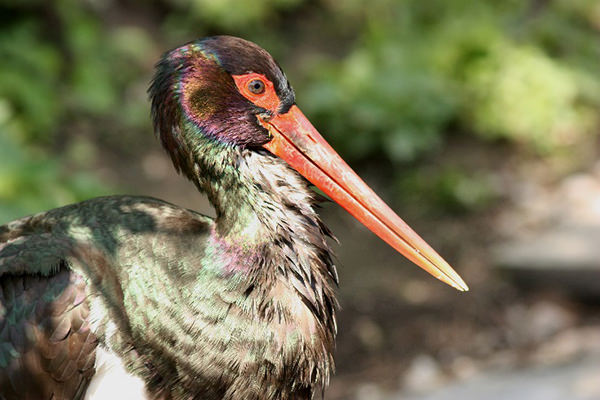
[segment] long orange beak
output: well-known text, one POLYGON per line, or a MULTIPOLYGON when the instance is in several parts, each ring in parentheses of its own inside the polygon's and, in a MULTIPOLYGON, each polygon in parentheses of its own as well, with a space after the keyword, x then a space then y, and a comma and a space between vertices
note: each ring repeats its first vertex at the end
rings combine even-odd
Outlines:
POLYGON ((267 121, 260 121, 266 127, 274 138, 263 146, 271 152, 281 158, 345 209, 378 236, 410 260, 440 280, 461 291, 468 291, 468 286, 444 259, 440 256, 376 195, 374 191, 352 170, 318 132, 295 104, 287 113, 278 115, 267 121))

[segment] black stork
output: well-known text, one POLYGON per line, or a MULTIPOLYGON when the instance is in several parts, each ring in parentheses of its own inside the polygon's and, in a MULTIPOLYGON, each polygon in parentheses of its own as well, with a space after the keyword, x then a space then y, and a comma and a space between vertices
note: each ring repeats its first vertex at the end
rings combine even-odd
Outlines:
POLYGON ((123 196, 97 198, 41 213, 0 226, 0 399, 295 399, 310 399, 327 385, 333 369, 337 274, 326 238, 332 235, 313 209, 318 197, 309 186, 311 182, 394 248, 440 280, 460 290, 469 290, 457 273, 413 231, 350 169, 313 127, 295 104, 295 94, 280 67, 264 49, 244 39, 219 35, 192 42, 166 53, 159 62, 149 91, 155 130, 175 167, 207 195, 216 210, 216 220, 154 198, 123 196))

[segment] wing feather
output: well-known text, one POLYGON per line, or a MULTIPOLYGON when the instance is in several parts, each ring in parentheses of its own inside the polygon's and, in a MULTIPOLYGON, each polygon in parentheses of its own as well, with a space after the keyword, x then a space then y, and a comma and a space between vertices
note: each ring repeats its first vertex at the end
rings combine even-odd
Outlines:
POLYGON ((82 277, 63 264, 55 274, 45 277, 40 274, 6 273, 0 277, 0 305, 3 311, 0 321, 0 398, 5 399, 77 399, 83 396, 86 387, 94 373, 95 350, 97 343, 88 323, 89 309, 85 297, 85 283, 82 277))
POLYGON ((150 254, 156 236, 164 237, 170 234, 200 236, 209 232, 211 221, 207 218, 156 199, 126 196, 98 198, 16 220, 0 227, 0 399, 43 399, 66 400, 83 398, 89 383, 95 372, 96 348, 103 331, 92 331, 88 296, 100 296, 111 318, 121 318, 122 326, 129 325, 123 302, 122 284, 128 273, 124 268, 129 264, 119 262, 120 249, 123 244, 131 246, 124 254, 146 251, 150 254))

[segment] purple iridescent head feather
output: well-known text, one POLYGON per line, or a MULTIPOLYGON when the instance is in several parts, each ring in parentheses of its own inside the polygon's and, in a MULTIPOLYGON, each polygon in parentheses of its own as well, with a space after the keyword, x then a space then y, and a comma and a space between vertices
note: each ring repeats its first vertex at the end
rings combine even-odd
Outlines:
POLYGON ((193 164, 190 157, 200 137, 242 147, 258 147, 270 140, 268 133, 257 121, 257 115, 271 112, 255 105, 239 93, 232 76, 250 73, 259 73, 265 75, 275 86, 275 90, 281 101, 280 112, 286 112, 295 102, 294 93, 280 67, 266 51, 253 43, 239 38, 224 36, 216 36, 188 43, 166 53, 157 64, 155 76, 149 89, 152 105, 152 112, 155 132, 160 138, 162 145, 170 155, 177 170, 191 177, 193 164))

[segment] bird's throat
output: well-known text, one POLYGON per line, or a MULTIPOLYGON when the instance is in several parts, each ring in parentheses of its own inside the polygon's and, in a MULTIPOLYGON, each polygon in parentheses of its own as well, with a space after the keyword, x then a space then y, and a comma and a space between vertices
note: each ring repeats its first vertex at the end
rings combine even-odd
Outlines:
POLYGON ((257 151, 214 144, 204 147, 203 157, 196 160, 197 186, 206 193, 216 210, 217 215, 207 251, 214 258, 207 259, 210 266, 221 265, 222 270, 213 272, 227 276, 228 285, 236 281, 243 298, 237 299, 240 309, 252 309, 259 313, 254 317, 265 319, 274 330, 270 333, 284 356, 307 361, 307 353, 317 362, 305 367, 310 373, 305 376, 294 378, 303 381, 302 385, 325 384, 333 367, 332 353, 336 331, 335 312, 337 305, 334 294, 337 276, 327 238, 330 234, 314 210, 314 193, 303 178, 283 161, 262 150, 257 151))
POLYGON ((308 225, 319 224, 319 218, 313 209, 314 193, 303 178, 283 161, 262 150, 243 149, 210 140, 206 140, 200 147, 194 166, 194 180, 200 190, 206 193, 216 212, 216 231, 221 238, 248 247, 259 246, 271 243, 281 235, 301 235, 308 225))

